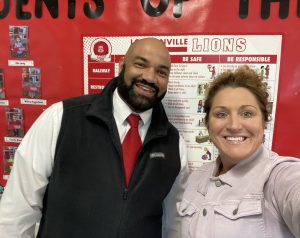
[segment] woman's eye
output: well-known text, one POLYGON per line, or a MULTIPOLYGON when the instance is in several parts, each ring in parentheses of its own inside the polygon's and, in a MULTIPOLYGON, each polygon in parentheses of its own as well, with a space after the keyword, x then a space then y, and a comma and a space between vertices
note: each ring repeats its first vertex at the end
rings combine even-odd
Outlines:
POLYGON ((248 111, 244 111, 246 112, 242 112, 242 116, 246 118, 249 118, 253 116, 253 113, 248 111))
POLYGON ((218 112, 215 114, 217 118, 225 118, 227 114, 224 112, 218 112))

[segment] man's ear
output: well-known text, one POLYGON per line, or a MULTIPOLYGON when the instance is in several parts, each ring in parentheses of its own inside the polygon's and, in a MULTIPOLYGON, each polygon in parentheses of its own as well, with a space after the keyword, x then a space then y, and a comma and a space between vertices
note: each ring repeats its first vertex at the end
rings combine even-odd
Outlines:
POLYGON ((119 61, 119 72, 117 73, 121 74, 120 73, 123 68, 125 64, 125 57, 121 57, 119 61))

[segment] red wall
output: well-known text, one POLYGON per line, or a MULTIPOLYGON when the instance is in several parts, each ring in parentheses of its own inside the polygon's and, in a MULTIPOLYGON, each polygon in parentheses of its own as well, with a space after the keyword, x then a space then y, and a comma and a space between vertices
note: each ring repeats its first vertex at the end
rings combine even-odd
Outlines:
MULTIPOLYGON (((235 0, 218 1, 214 0, 191 0, 183 2, 182 16, 177 18, 173 17, 173 9, 174 1, 170 1, 167 9, 161 16, 151 17, 145 13, 139 0, 124 1, 120 0, 114 0, 104 1, 104 10, 102 15, 95 19, 90 19, 85 16, 82 9, 85 2, 91 3, 92 8, 96 7, 92 0, 76 0, 76 16, 72 19, 68 19, 68 1, 59 1, 58 18, 53 19, 44 4, 41 18, 37 18, 34 13, 35 0, 30 0, 28 4, 22 6, 22 10, 32 14, 30 21, 17 19, 15 1, 11 1, 9 12, 7 16, 0 20, 0 68, 4 69, 5 77, 6 92, 10 107, 20 107, 24 108, 25 128, 25 133, 32 123, 46 106, 20 105, 21 90, 20 67, 8 67, 8 61, 10 59, 8 25, 29 26, 29 34, 30 60, 34 61, 35 67, 41 68, 42 86, 42 98, 47 100, 47 106, 61 99, 77 95, 83 94, 82 35, 105 35, 109 36, 124 35, 192 34, 217 34, 254 33, 258 34, 273 33, 283 33, 283 38, 277 106, 273 143, 273 150, 283 155, 289 155, 300 157, 300 148, 299 144, 300 126, 299 120, 300 114, 300 83, 299 78, 300 66, 298 59, 300 32, 299 34, 300 19, 296 13, 297 5, 296 1, 290 1, 289 14, 284 20, 279 17, 279 2, 271 2, 270 18, 261 19, 261 0, 249 0, 248 16, 244 19, 239 17, 239 1, 235 0)), ((4 107, 0 105, 0 151, 5 143, 2 138, 6 136, 4 107)), ((150 1, 154 7, 160 4, 160 0, 150 1)), ((4 1, 0 1, 0 12, 4 7, 4 1)))

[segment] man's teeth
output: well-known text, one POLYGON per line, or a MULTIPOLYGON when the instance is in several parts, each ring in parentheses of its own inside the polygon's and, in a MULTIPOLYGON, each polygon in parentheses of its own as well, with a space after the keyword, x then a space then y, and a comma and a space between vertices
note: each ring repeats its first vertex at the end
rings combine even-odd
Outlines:
POLYGON ((151 92, 149 91, 155 91, 153 89, 144 85, 140 84, 139 85, 143 90, 147 91, 151 92))
POLYGON ((230 141, 234 141, 239 142, 239 141, 243 141, 246 139, 243 137, 226 137, 226 140, 230 141))

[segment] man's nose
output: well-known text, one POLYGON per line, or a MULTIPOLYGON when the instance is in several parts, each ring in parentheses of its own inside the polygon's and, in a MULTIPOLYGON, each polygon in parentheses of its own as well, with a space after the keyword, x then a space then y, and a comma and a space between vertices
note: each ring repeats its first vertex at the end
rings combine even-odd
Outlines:
POLYGON ((156 84, 157 82, 156 72, 154 68, 150 67, 148 68, 146 68, 143 73, 143 77, 147 82, 156 84))

